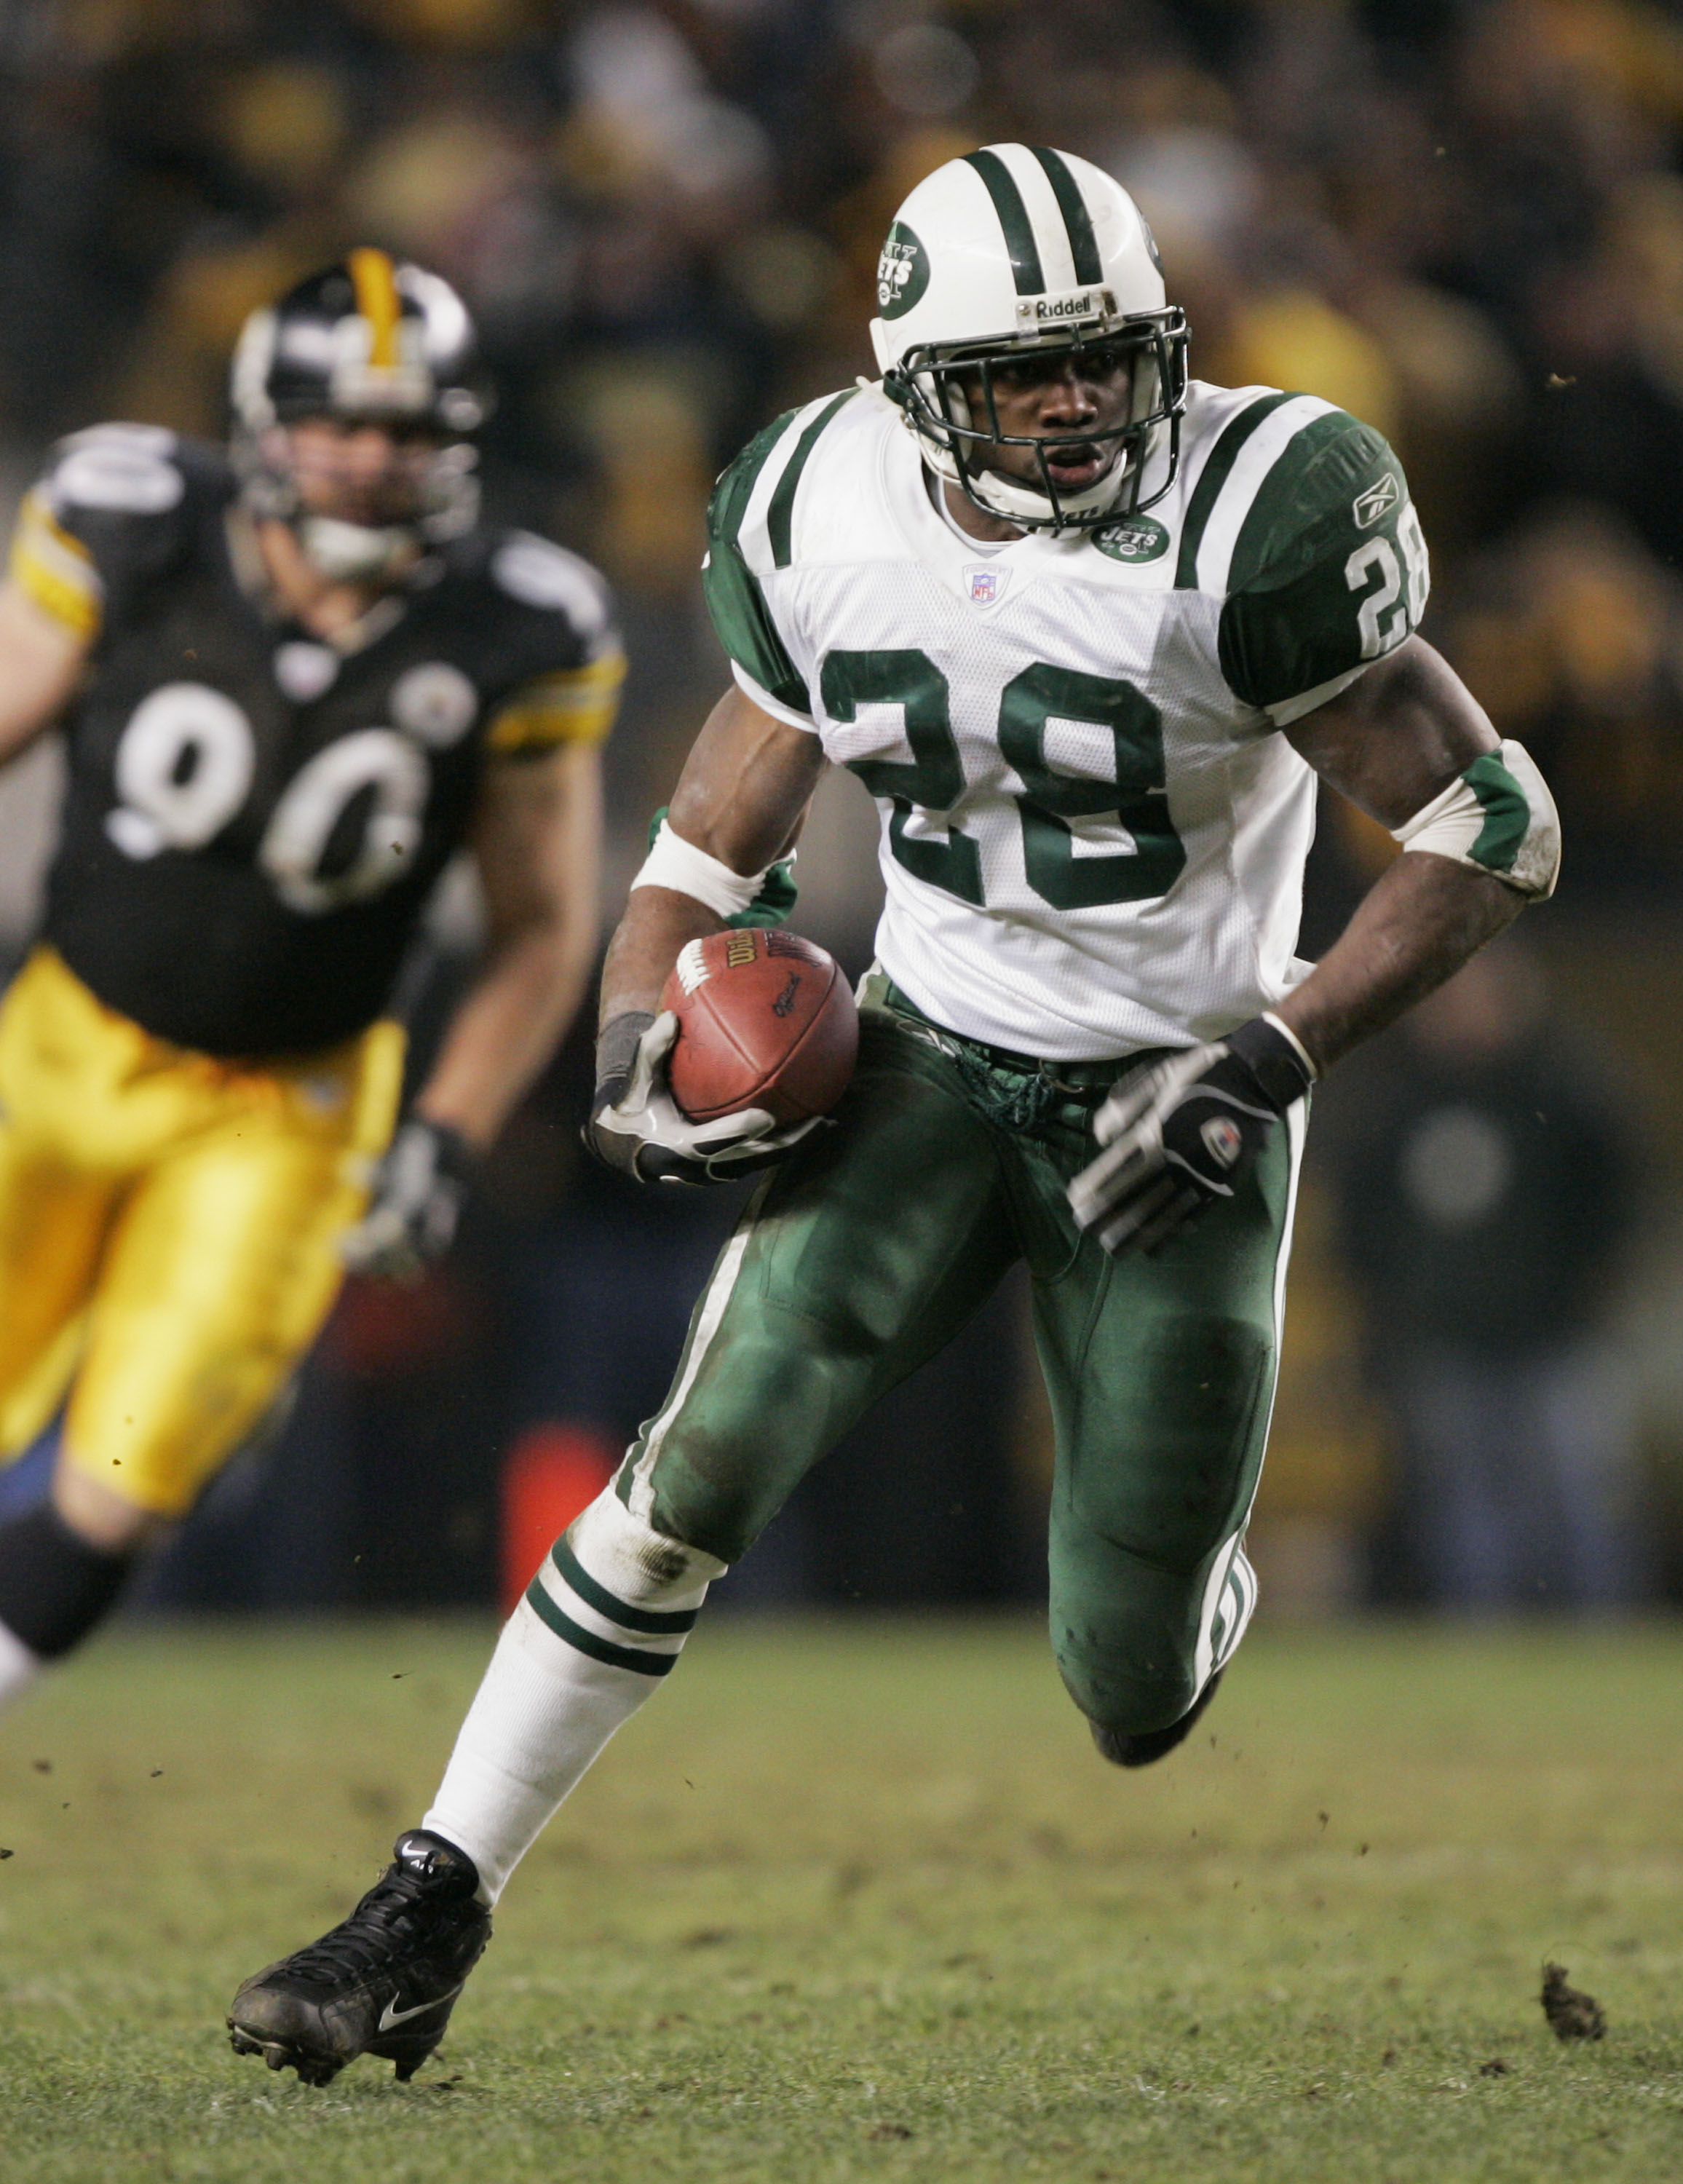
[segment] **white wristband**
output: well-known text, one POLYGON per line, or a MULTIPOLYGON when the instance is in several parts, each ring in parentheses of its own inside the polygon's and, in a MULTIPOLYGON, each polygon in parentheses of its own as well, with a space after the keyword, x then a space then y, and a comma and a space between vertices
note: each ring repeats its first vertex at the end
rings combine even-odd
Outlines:
POLYGON ((1300 1061, 1309 1084, 1312 1084, 1318 1081, 1320 1072, 1301 1040, 1284 1021, 1272 1011, 1264 1011, 1261 1018, 1285 1040, 1300 1061))
POLYGON ((744 877, 675 833, 664 819, 647 859, 631 884, 633 889, 654 885, 686 894, 723 919, 738 915, 750 907, 765 883, 766 872, 744 877))

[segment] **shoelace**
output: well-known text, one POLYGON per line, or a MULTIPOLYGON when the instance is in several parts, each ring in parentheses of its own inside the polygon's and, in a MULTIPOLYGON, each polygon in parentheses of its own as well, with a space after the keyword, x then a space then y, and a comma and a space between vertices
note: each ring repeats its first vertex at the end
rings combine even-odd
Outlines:
POLYGON ((392 1940, 405 1938, 415 1923, 415 1914, 424 1908, 425 1885, 421 1878, 401 1869, 377 1882, 342 1925, 287 1961, 287 1972, 306 1977, 361 1974, 371 1965, 392 1940))

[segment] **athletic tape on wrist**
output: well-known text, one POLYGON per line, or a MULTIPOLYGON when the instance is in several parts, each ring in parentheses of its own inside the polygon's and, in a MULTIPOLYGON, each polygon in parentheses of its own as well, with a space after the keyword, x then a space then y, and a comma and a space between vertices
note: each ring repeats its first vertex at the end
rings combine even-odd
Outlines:
POLYGON ((1486 872, 1528 897, 1545 899, 1553 892, 1560 863, 1560 830, 1558 813, 1546 782, 1522 744, 1506 739, 1496 752, 1483 754, 1435 799, 1392 833, 1407 851, 1428 851, 1486 872))
POLYGON ((655 885, 688 895, 723 919, 746 911, 754 902, 766 878, 765 872, 744 877, 673 832, 669 821, 663 821, 647 859, 631 884, 632 889, 655 885))

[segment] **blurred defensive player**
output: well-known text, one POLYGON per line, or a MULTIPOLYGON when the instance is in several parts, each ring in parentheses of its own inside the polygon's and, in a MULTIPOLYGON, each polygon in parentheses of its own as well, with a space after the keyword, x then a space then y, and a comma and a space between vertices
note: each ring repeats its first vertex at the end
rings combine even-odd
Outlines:
POLYGON ((1100 170, 1050 150, 1002 144, 945 164, 901 208, 880 258, 874 337, 884 377, 780 418, 727 471, 712 504, 706 595, 736 680, 701 732, 605 971, 595 1146, 638 1178, 700 1180, 773 1162, 716 1268, 670 1395, 608 1489, 560 1540, 506 1629, 429 1814, 345 1925, 246 1985, 232 2006, 234 2043, 321 2082, 359 2052, 393 2057, 405 2076, 437 2041, 512 1867, 612 1732, 672 1667, 711 1581, 746 1550, 806 1470, 873 1401, 945 1342, 1018 1259, 1027 1261, 1057 1440, 1050 1546, 1051 1635, 1063 1678, 1106 1758, 1138 1767, 1182 1740, 1240 1641, 1257 1595, 1242 1543, 1268 1429, 1294 1190, 1310 1084, 1341 1052, 1435 986, 1554 880, 1558 828, 1541 778, 1414 632, 1428 593, 1426 550, 1396 457, 1366 425, 1310 396, 1188 383, 1185 330, 1137 209, 1100 170), (886 901, 855 1078, 830 1127, 776 1135, 764 1113, 698 1132, 675 1108, 660 1074, 675 1028, 657 999, 679 950, 746 905, 795 828, 827 762, 855 771, 880 805, 886 901), (1319 780, 1381 820, 1406 846, 1318 968, 1292 958, 1319 780))
POLYGON ((476 523, 471 321, 437 276, 362 248, 248 321, 233 365, 234 442, 229 454, 153 428, 109 425, 72 436, 24 504, 0 608, 0 757, 64 720, 70 783, 42 939, 0 1006, 0 1415, 68 1404, 49 1499, 0 1524, 0 1698, 75 1645, 108 1609, 134 1557, 181 1515, 276 1398, 324 1320, 345 1264, 402 1275, 444 1249, 473 1155, 488 1143, 575 1011, 595 947, 599 742, 610 725, 623 666, 603 584, 588 566, 540 538, 476 523), (396 1139, 404 1039, 383 1011, 432 884, 462 844, 471 843, 488 911, 488 954, 396 1139))

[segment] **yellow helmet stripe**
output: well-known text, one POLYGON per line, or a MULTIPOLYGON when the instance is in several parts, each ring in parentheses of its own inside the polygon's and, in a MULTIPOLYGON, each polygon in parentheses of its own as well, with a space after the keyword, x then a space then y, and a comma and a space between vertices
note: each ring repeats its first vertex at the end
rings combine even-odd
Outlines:
POLYGON ((368 361, 374 368, 393 368, 398 364, 398 331, 401 317, 401 303, 395 281, 395 270, 388 253, 376 248, 362 248, 350 251, 348 264, 354 285, 359 314, 371 326, 371 343, 368 361))

